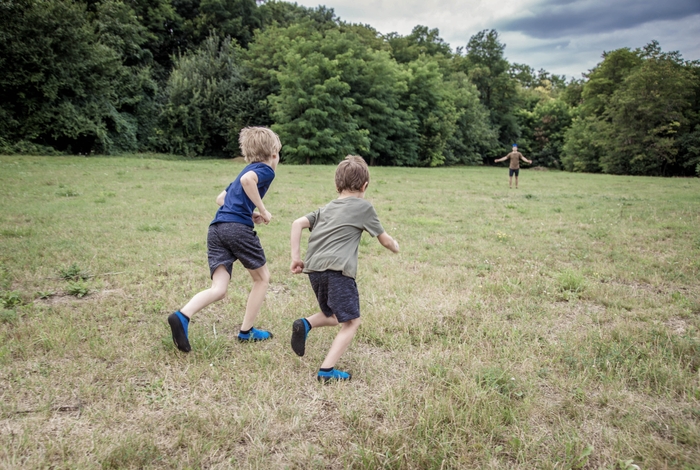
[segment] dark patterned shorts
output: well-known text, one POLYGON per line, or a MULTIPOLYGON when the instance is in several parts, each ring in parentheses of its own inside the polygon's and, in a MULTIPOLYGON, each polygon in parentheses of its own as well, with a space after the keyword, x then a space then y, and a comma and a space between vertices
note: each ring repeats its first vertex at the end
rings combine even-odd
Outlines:
POLYGON ((207 241, 209 268, 210 266, 210 277, 220 265, 224 265, 230 276, 233 263, 238 259, 246 269, 252 270, 260 268, 266 264, 266 258, 258 236, 252 227, 238 223, 218 223, 209 226, 207 241))
POLYGON ((519 175, 519 169, 509 169, 509 175, 511 178, 514 174, 517 178, 519 175))
POLYGON ((356 284, 355 279, 345 276, 338 271, 309 272, 309 279, 318 301, 321 311, 328 317, 335 316, 339 323, 343 323, 360 317, 359 293, 356 284))

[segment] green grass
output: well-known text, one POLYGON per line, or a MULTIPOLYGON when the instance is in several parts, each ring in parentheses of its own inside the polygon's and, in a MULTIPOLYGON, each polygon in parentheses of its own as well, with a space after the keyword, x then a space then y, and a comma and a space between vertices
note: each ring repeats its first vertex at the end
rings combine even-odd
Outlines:
POLYGON ((403 169, 374 167, 368 193, 386 230, 400 242, 402 253, 394 256, 369 237, 362 239, 358 280, 364 324, 338 366, 354 373, 351 383, 321 387, 314 376, 336 332, 325 328, 311 332, 305 357, 297 358, 288 346, 292 320, 318 310, 307 277, 289 274, 289 234, 292 221, 334 198, 333 166, 281 166, 265 201, 274 218, 270 225, 258 227, 273 279, 257 326, 274 331, 273 341, 250 345, 235 341, 250 285, 249 275, 237 264, 227 298, 194 316, 189 330, 194 351, 184 356, 173 347, 165 317, 209 285, 205 233, 216 209, 215 198, 242 169, 242 163, 140 155, 127 158, 0 157, 0 468, 391 468, 644 469, 700 469, 700 180, 523 171, 519 190, 509 189, 504 168, 403 169))

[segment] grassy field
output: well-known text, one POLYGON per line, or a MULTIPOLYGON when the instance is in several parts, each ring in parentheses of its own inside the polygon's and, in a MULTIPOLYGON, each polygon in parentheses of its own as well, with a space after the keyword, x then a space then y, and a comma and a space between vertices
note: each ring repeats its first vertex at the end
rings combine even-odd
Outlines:
POLYGON ((401 243, 402 254, 393 255, 368 236, 362 239, 358 280, 364 324, 338 366, 355 374, 349 383, 321 386, 314 377, 336 331, 330 328, 311 331, 305 356, 299 359, 288 346, 292 320, 317 311, 307 276, 289 274, 290 222, 335 198, 332 166, 281 166, 265 201, 274 221, 258 229, 273 278, 258 324, 276 334, 271 342, 243 345, 235 341, 251 279, 237 264, 227 298, 197 314, 190 326, 191 354, 182 354, 173 347, 165 317, 209 284, 205 242, 207 226, 216 211, 215 197, 242 170, 243 163, 219 160, 192 161, 142 156, 128 158, 0 157, 0 166, 0 468, 301 468, 700 469, 700 179, 667 179, 523 170, 519 190, 508 189, 506 168, 374 169, 367 196, 374 204, 386 230, 401 243))

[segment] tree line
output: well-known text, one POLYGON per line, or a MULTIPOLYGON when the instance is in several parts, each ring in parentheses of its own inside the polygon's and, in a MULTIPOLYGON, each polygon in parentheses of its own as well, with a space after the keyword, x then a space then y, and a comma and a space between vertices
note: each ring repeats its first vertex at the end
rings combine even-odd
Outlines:
POLYGON ((439 36, 439 30, 417 25, 409 35, 381 34, 369 25, 344 23, 327 7, 308 8, 276 0, 4 0, 0 2, 0 118, 0 152, 14 154, 164 152, 193 156, 229 157, 238 153, 237 135, 243 126, 270 125, 283 141, 282 160, 289 163, 335 163, 349 152, 362 155, 373 165, 402 166, 482 165, 504 154, 513 142, 537 165, 576 171, 650 175, 700 175, 700 63, 683 59, 678 52, 663 52, 655 40, 640 49, 623 48, 603 53, 602 61, 580 79, 570 79, 505 59, 505 47, 495 30, 480 31, 455 50, 439 36))

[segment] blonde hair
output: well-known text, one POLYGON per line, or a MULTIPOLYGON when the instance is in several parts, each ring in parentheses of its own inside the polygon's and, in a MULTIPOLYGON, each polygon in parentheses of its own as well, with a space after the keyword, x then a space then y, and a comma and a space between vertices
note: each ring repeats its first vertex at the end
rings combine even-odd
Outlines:
POLYGON ((352 155, 348 155, 338 166, 335 173, 335 182, 338 193, 346 190, 353 191, 361 191, 365 183, 369 183, 370 177, 368 167, 364 159, 360 156, 352 155))
POLYGON ((247 163, 262 162, 268 161, 273 155, 278 153, 281 149, 281 143, 277 134, 270 129, 265 127, 244 127, 239 134, 239 142, 241 151, 247 163))

